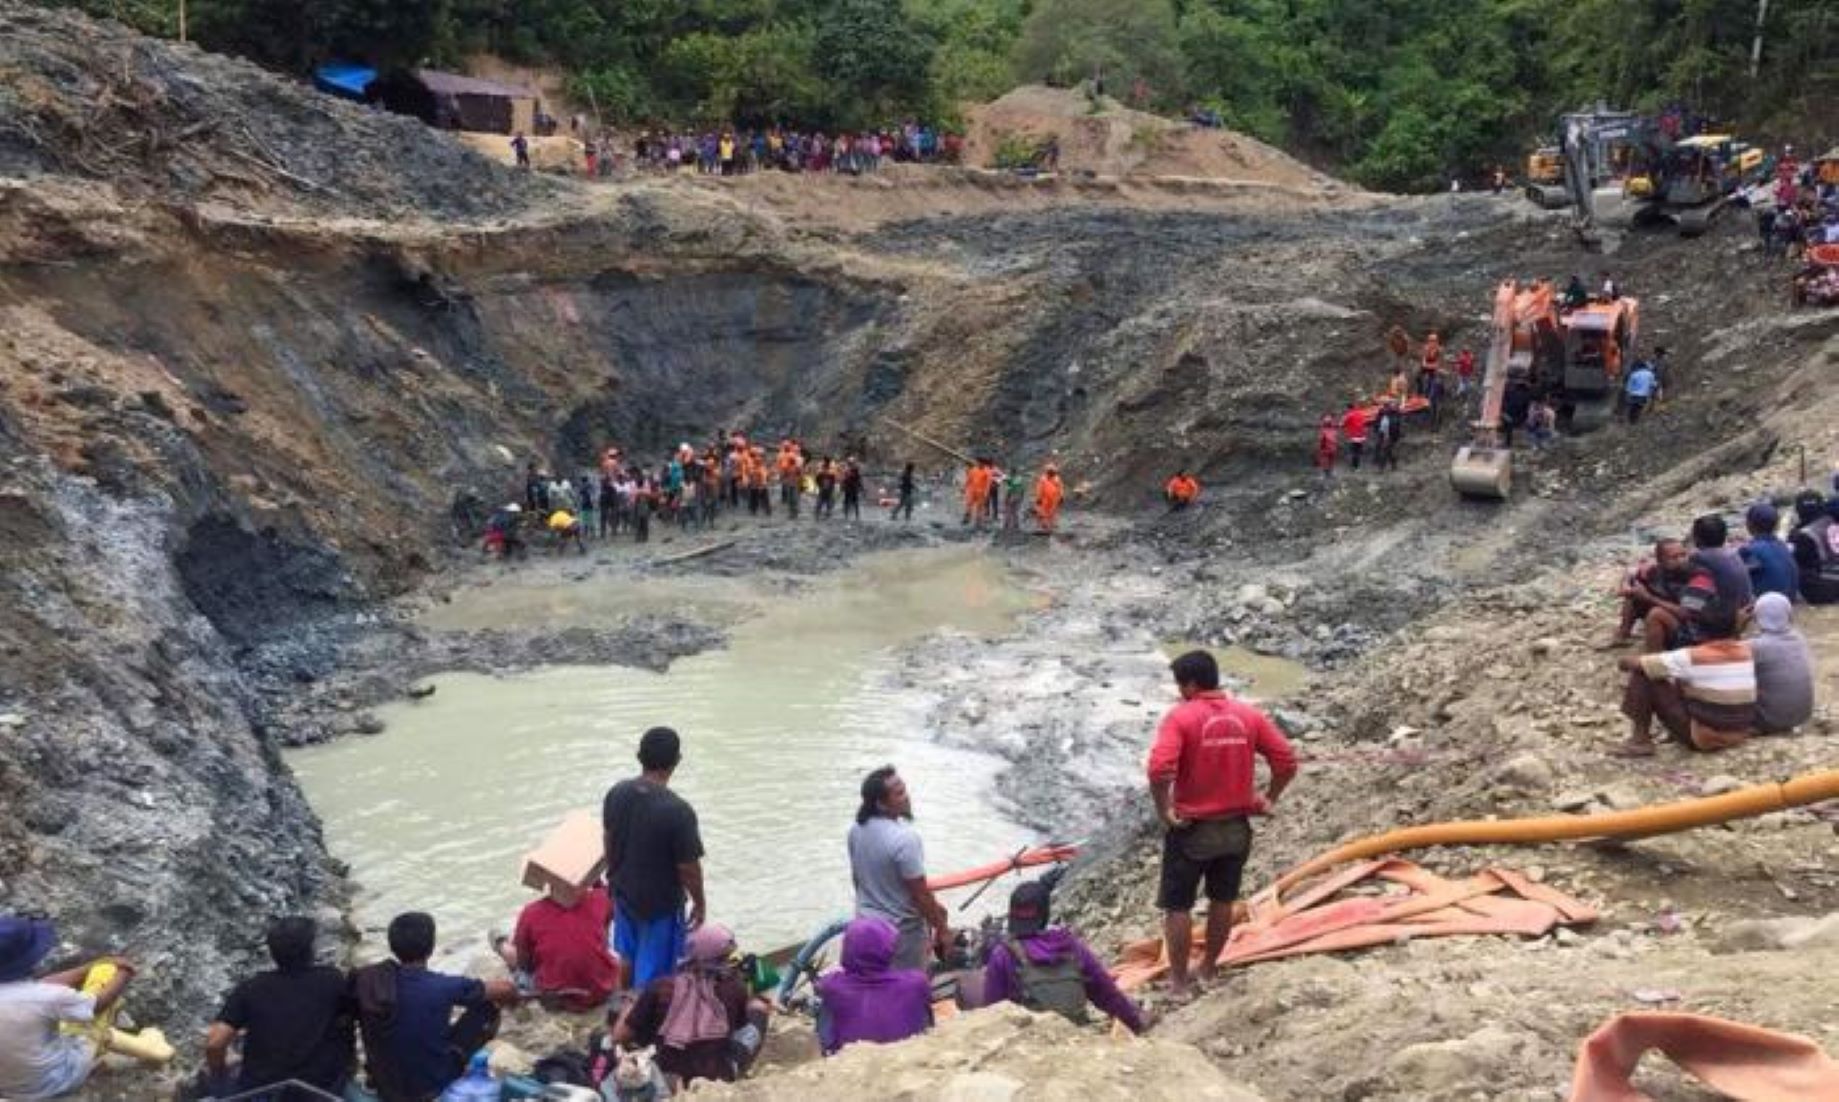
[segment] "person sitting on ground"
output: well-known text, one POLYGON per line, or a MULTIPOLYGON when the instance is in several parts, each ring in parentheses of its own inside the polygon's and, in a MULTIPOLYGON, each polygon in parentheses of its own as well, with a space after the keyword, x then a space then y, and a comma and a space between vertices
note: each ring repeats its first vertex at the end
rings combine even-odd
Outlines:
POLYGON ((732 933, 718 923, 705 923, 688 936, 685 958, 675 973, 652 980, 618 1019, 611 1035, 619 1046, 657 1046, 657 1064, 671 1080, 673 1089, 700 1080, 732 1082, 744 1075, 758 1053, 765 1034, 769 1010, 764 1000, 750 998, 744 979, 729 961, 736 947, 732 933))
POLYGON ((1807 639, 1793 627, 1793 609, 1788 596, 1769 591, 1759 597, 1754 611, 1758 634, 1750 640, 1757 686, 1756 727, 1757 734, 1773 734, 1791 731, 1811 720, 1814 707, 1814 662, 1807 639))
POLYGON ((1798 496, 1795 503, 1797 525, 1789 538, 1798 572, 1801 597, 1811 605, 1839 604, 1839 509, 1833 508, 1839 497, 1824 502, 1817 491, 1807 490, 1798 496))
POLYGON ((381 1102, 428 1102, 464 1073, 471 1054, 497 1034, 501 1006, 516 1002, 519 993, 510 979, 481 980, 431 971, 427 966, 436 942, 435 920, 427 913, 409 912, 393 917, 386 935, 393 958, 359 969, 351 975, 351 996, 355 1003, 369 1079, 381 1102))
POLYGON ((1268 813, 1297 774, 1297 759, 1287 740, 1263 712, 1220 691, 1218 665, 1212 654, 1200 650, 1184 653, 1170 665, 1182 701, 1160 723, 1146 766, 1153 806, 1165 830, 1157 905, 1164 915, 1164 932, 1173 995, 1187 994, 1192 938, 1192 912, 1203 878, 1209 900, 1200 981, 1211 982, 1232 924, 1232 904, 1237 898, 1252 839, 1248 815, 1268 813), (1270 769, 1270 780, 1262 796, 1255 791, 1255 760, 1262 756, 1270 769))
POLYGON ((1197 500, 1200 489, 1199 483, 1185 469, 1176 471, 1165 486, 1165 499, 1171 511, 1180 511, 1188 508, 1197 500))
POLYGON ((1002 1001, 1014 1002, 1037 1012, 1056 1012, 1078 1025, 1089 1021, 1088 1006, 1095 1006, 1139 1035, 1146 1026, 1140 1008, 1120 990, 1108 970, 1078 936, 1063 926, 1050 926, 1050 893, 1047 885, 1035 880, 1018 885, 1011 894, 1007 922, 1008 937, 993 946, 985 967, 983 994, 986 1005, 1002 1001))
POLYGON ((823 1052, 828 1056, 854 1042, 893 1043, 924 1032, 933 1025, 931 984, 925 971, 917 968, 897 968, 892 963, 900 933, 893 924, 876 914, 854 918, 845 928, 840 969, 825 974, 815 982, 821 1006, 817 1032, 823 1052))
POLYGON ((1657 718, 1671 738, 1703 752, 1724 749, 1740 744, 1755 730, 1757 689, 1753 652, 1749 644, 1738 637, 1737 613, 1726 604, 1716 599, 1691 614, 1696 641, 1691 645, 1661 653, 1621 658, 1617 666, 1628 673, 1622 709, 1631 722, 1630 738, 1611 752, 1617 757, 1647 757, 1656 753, 1652 724, 1657 718))
POLYGON ((1707 514, 1694 519, 1691 532, 1694 549, 1691 559, 1693 565, 1709 571, 1715 581, 1718 599, 1737 615, 1739 627, 1744 623, 1755 600, 1755 593, 1748 568, 1735 549, 1727 546, 1728 528, 1724 518, 1717 514, 1707 514))
POLYGON ((511 938, 494 938, 493 945, 526 993, 553 1000, 564 1010, 581 1013, 603 1005, 618 987, 619 965, 609 950, 607 934, 613 919, 610 897, 603 885, 596 884, 584 889, 565 889, 558 886, 522 907, 511 938))
POLYGON ((215 1095, 248 1092, 293 1079, 333 1096, 342 1096, 353 1067, 355 1009, 345 975, 338 968, 315 964, 316 923, 309 917, 293 916, 276 919, 266 930, 266 945, 276 969, 258 973, 234 987, 209 1028, 204 1046, 207 1073, 215 1095), (242 1060, 232 1081, 229 1060, 230 1049, 240 1035, 242 1060))
POLYGON ((1673 635, 1686 620, 1681 604, 1685 586, 1691 579, 1690 556, 1681 540, 1661 538, 1654 546, 1654 559, 1640 564, 1626 576, 1618 592, 1621 599, 1621 621, 1606 649, 1620 647, 1632 639, 1635 626, 1639 621, 1644 627, 1644 652, 1654 653, 1667 649, 1673 644, 1673 635))
POLYGON ((1779 515, 1772 504, 1761 502, 1749 506, 1745 521, 1751 539, 1737 549, 1749 573, 1756 594, 1777 593, 1792 600, 1799 592, 1799 578, 1793 551, 1778 536, 1779 515))
POLYGON ((121 958, 109 957, 33 979, 33 973, 58 943, 51 923, 30 917, 0 916, 0 1096, 18 1102, 35 1102, 76 1091, 87 1080, 101 1053, 97 1037, 110 1025, 121 996, 134 975, 134 968, 121 958), (66 1032, 66 1023, 81 1026, 81 1032, 66 1032))

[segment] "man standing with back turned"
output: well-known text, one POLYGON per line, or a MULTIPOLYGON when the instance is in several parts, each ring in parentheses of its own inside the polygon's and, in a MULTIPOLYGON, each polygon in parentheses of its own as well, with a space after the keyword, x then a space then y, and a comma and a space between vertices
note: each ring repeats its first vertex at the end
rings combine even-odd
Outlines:
POLYGON ((608 793, 603 804, 603 828, 608 881, 615 901, 614 948, 626 968, 630 988, 642 989, 653 980, 673 974, 685 948, 688 931, 703 924, 706 910, 701 859, 704 853, 694 809, 667 787, 682 756, 679 735, 668 727, 653 727, 643 735, 637 755, 642 775, 619 782, 608 793), (684 913, 686 895, 690 906, 687 922, 684 913))
POLYGON ((1197 974, 1203 984, 1213 978, 1231 926, 1231 913, 1251 846, 1250 814, 1268 814, 1297 772, 1297 759, 1285 738, 1261 711, 1220 691, 1218 665, 1210 653, 1196 650, 1181 655, 1170 666, 1183 702, 1164 716, 1148 758, 1149 787, 1159 817, 1166 828, 1157 904, 1162 911, 1173 995, 1186 994, 1192 936, 1191 913, 1203 878, 1209 901, 1203 959, 1197 974), (1270 783, 1261 797, 1255 790, 1255 756, 1263 757, 1271 770, 1270 783))

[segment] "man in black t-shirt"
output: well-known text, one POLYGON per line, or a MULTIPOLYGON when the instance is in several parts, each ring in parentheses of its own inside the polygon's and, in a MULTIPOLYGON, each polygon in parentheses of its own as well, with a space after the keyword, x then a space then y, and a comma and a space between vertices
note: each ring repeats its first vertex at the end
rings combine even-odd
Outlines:
POLYGON ((642 775, 618 783, 607 794, 603 807, 603 829, 608 882, 615 902, 614 949, 623 962, 630 987, 641 989, 654 979, 672 974, 682 956, 688 931, 702 924, 706 911, 701 863, 703 850, 694 809, 667 786, 681 758, 680 738, 671 728, 657 727, 644 733, 638 752, 642 775), (684 911, 686 896, 691 908, 686 922, 684 911))
POLYGON ((315 923, 308 917, 287 917, 270 924, 265 940, 277 969, 257 974, 234 987, 208 1031, 205 1047, 207 1068, 213 1084, 224 1082, 229 1073, 228 1052, 239 1033, 242 1038, 242 1059, 233 1090, 240 1092, 294 1079, 334 1095, 341 1095, 350 1076, 354 1055, 353 1005, 349 1002, 345 977, 337 968, 314 965, 315 923))

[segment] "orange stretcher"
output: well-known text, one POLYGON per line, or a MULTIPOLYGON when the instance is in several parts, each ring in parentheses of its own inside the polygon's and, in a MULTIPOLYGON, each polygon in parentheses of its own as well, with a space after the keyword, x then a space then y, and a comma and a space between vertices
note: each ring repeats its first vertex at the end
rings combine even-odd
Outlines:
POLYGON ((932 876, 927 879, 927 887, 934 891, 955 889, 990 880, 1016 870, 1069 861, 1078 855, 1079 846, 1071 844, 1051 844, 1026 850, 1014 857, 950 873, 932 876))
POLYGON ((1807 1038, 1713 1017, 1682 1013, 1634 1012, 1617 1016, 1598 1029, 1581 1045, 1569 1102, 1652 1102, 1649 1096, 1634 1087, 1630 1079, 1646 1050, 1655 1049, 1710 1087, 1724 1095, 1753 1102, 1839 1102, 1839 1065, 1807 1038))
MULTIPOLYGON (((1310 883, 1285 901, 1274 886, 1252 898, 1236 921, 1218 963, 1224 967, 1299 955, 1350 950, 1437 936, 1500 934, 1540 936, 1559 926, 1595 922, 1597 911, 1578 900, 1508 869, 1489 868, 1461 880, 1448 880, 1406 860, 1390 858, 1348 866, 1310 883), (1405 889, 1401 892, 1333 898, 1360 884, 1375 879, 1405 889)), ((1126 946, 1112 972, 1123 990, 1138 989, 1162 977, 1169 967, 1162 940, 1153 938, 1126 946)), ((1204 946, 1195 944, 1195 964, 1202 962, 1204 946)))

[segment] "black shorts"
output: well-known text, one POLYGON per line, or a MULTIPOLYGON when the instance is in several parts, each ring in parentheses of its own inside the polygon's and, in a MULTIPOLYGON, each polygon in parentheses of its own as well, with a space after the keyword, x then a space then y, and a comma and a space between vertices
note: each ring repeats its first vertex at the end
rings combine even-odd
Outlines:
POLYGON ((1158 909, 1167 912, 1188 912, 1194 907, 1201 883, 1204 878, 1207 898, 1212 902, 1231 902, 1239 897, 1244 868, 1250 853, 1250 828, 1242 818, 1193 825, 1182 831, 1165 831, 1157 903, 1158 909), (1240 832, 1243 843, 1229 846, 1229 852, 1220 853, 1217 846, 1207 847, 1196 853, 1194 831, 1221 829, 1240 832))

